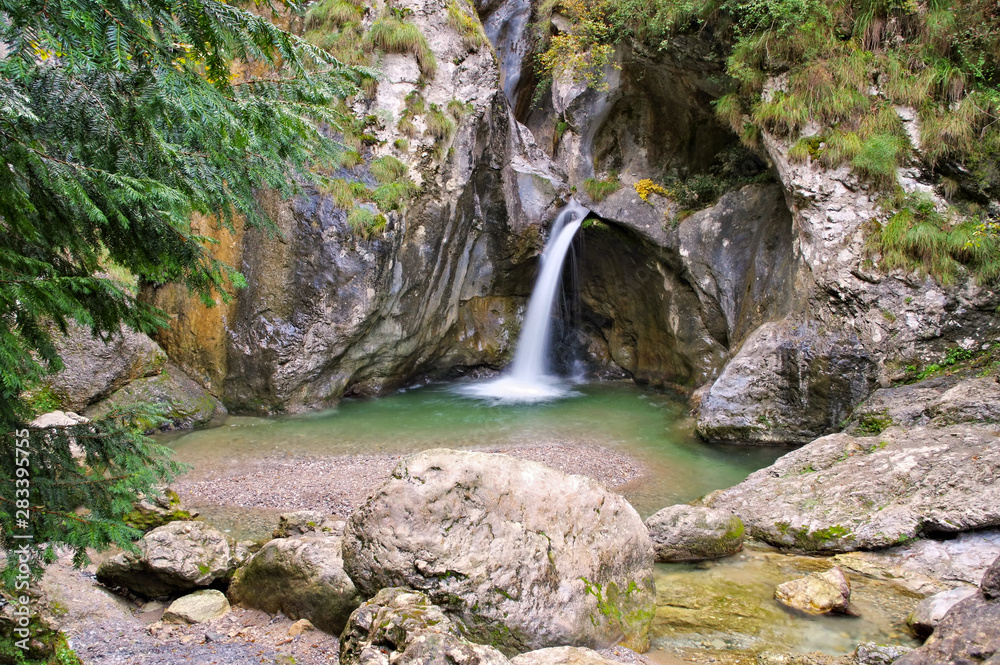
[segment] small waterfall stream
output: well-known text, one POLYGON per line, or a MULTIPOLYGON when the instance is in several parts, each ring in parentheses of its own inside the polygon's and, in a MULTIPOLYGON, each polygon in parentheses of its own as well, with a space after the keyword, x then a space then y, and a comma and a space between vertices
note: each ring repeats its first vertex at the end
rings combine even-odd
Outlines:
POLYGON ((561 279, 563 265, 573 239, 589 210, 572 199, 560 212, 555 221, 548 241, 541 256, 541 270, 534 287, 512 365, 504 375, 495 380, 462 386, 459 391, 470 396, 514 402, 526 402, 548 400, 568 394, 568 387, 550 372, 549 362, 553 307, 561 279))

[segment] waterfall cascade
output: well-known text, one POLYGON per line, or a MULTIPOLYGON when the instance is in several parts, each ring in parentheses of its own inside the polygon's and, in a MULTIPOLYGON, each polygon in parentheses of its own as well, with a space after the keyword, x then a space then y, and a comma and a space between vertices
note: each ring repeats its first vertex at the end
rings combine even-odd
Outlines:
POLYGON ((515 402, 543 401, 566 395, 568 391, 567 385, 550 373, 549 360, 552 309, 560 282, 564 261, 573 239, 589 211, 573 199, 558 215, 541 257, 541 270, 534 287, 512 365, 502 376, 495 380, 462 386, 461 391, 465 395, 515 402))

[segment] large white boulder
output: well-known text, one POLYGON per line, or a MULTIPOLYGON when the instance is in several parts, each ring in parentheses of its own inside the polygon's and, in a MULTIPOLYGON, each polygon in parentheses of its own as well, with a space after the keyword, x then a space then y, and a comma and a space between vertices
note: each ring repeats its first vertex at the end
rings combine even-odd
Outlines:
POLYGON ((643 652, 648 646, 648 630, 654 615, 653 557, 650 539, 641 519, 628 502, 587 477, 565 474, 536 463, 494 454, 433 449, 404 459, 381 489, 351 516, 344 537, 344 568, 363 594, 370 596, 387 587, 405 587, 425 592, 431 600, 460 621, 469 640, 494 646, 509 654, 547 647, 568 645, 601 648, 620 643, 643 652))

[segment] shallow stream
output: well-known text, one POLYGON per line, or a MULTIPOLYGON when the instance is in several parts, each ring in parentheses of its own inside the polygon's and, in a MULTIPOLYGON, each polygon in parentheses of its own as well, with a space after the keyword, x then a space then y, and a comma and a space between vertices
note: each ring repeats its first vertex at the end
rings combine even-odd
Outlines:
MULTIPOLYGON (((161 439, 174 449, 179 460, 193 465, 192 476, 224 475, 234 464, 276 456, 317 456, 399 455, 439 447, 499 450, 529 446, 551 446, 580 450, 584 456, 600 447, 626 454, 638 462, 644 474, 617 488, 644 518, 664 506, 690 501, 709 492, 739 483, 750 473, 775 461, 787 448, 707 445, 695 437, 683 405, 664 395, 646 392, 629 383, 595 383, 574 386, 572 397, 546 403, 505 404, 460 396, 455 385, 438 385, 409 390, 373 400, 345 400, 335 409, 304 415, 275 418, 229 417, 221 426, 161 439)), ((654 646, 664 655, 694 649, 749 651, 821 651, 832 654, 844 654, 862 641, 909 643, 899 624, 918 599, 887 585, 862 580, 855 585, 859 617, 805 617, 783 609, 772 598, 774 585, 829 566, 823 560, 752 550, 713 563, 657 565, 658 612, 654 630, 654 646)), ((218 510, 203 507, 204 518, 232 531, 255 523, 270 524, 274 511, 218 510)))

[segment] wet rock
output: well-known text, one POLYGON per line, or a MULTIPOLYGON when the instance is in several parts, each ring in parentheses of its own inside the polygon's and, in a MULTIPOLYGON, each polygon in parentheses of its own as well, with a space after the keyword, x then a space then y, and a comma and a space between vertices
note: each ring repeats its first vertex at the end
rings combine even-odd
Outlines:
POLYGON ((206 587, 231 575, 235 567, 229 540, 219 531, 201 522, 182 522, 178 521, 153 529, 136 543, 139 552, 121 552, 101 564, 97 571, 98 581, 111 586, 122 586, 144 597, 161 598, 200 587, 206 587))
POLYGON ((907 619, 907 623, 911 629, 918 637, 925 638, 931 634, 936 626, 950 609, 959 602, 977 593, 977 588, 970 586, 962 586, 947 591, 941 592, 921 601, 907 619))
POLYGON ((513 665, 611 665, 619 662, 608 658, 595 651, 587 648, 575 647, 552 647, 519 654, 510 660, 513 665))
POLYGON ((146 335, 123 327, 120 333, 107 340, 96 338, 87 329, 76 324, 70 324, 67 335, 54 334, 54 342, 65 368, 47 381, 47 388, 59 401, 63 409, 79 411, 123 387, 133 380, 158 374, 166 362, 167 357, 163 350, 146 335))
POLYGON ((420 589, 462 623, 465 636, 513 653, 556 645, 603 647, 620 642, 637 650, 648 649, 648 632, 653 613, 652 555, 648 533, 631 505, 588 478, 563 474, 541 465, 500 455, 435 449, 404 459, 384 486, 351 516, 344 537, 344 567, 363 594, 394 586, 420 589))
POLYGON ((392 664, 434 665, 449 663, 456 665, 506 665, 510 662, 501 652, 492 647, 473 643, 463 638, 454 623, 425 594, 406 589, 388 588, 380 591, 375 597, 361 605, 351 616, 341 638, 340 663, 344 665, 386 665, 392 664))
POLYGON ((341 537, 310 533, 271 540, 236 573, 229 588, 229 596, 234 603, 272 613, 282 612, 291 619, 307 619, 323 631, 336 634, 343 630, 349 616, 362 600, 350 578, 344 573, 341 537))
POLYGON ((313 532, 319 532, 331 535, 339 535, 343 532, 344 522, 333 520, 325 514, 318 511, 304 510, 281 514, 278 525, 272 534, 273 538, 283 538, 313 532))
POLYGON ((858 549, 874 549, 904 543, 928 532, 958 532, 1000 525, 1000 487, 995 480, 1000 474, 1000 446, 996 445, 997 433, 991 429, 969 425, 956 425, 942 428, 920 427, 909 430, 893 427, 876 436, 862 438, 838 433, 819 439, 778 459, 773 465, 752 474, 743 483, 713 495, 706 501, 710 506, 735 512, 745 522, 752 536, 777 546, 809 551, 843 552, 858 549))
POLYGON ((912 648, 903 646, 893 645, 881 645, 871 642, 867 642, 858 645, 852 655, 853 661, 857 665, 889 665, 904 655, 912 650, 912 648))
POLYGON ((733 554, 742 548, 744 537, 744 525, 738 517, 726 511, 696 506, 678 505, 662 509, 645 521, 653 544, 656 561, 660 563, 668 562, 691 561, 716 558, 733 554))
POLYGON ((176 366, 168 364, 159 375, 134 381, 112 395, 87 410, 88 417, 99 418, 115 408, 142 403, 148 403, 160 406, 163 410, 163 417, 168 421, 164 424, 149 423, 148 428, 167 429, 188 428, 209 423, 218 415, 226 414, 226 410, 221 402, 188 377, 176 366))
POLYGON ((992 594, 1000 572, 1000 557, 985 574, 978 593, 972 595, 954 605, 938 623, 925 645, 912 651, 896 661, 894 665, 929 665, 941 663, 985 663, 993 665, 1000 659, 1000 616, 1000 599, 992 594))
POLYGON ((164 613, 162 619, 164 623, 194 624, 212 621, 228 614, 230 610, 230 604, 222 592, 212 589, 206 589, 183 596, 171 603, 164 613))
POLYGON ((872 551, 862 551, 839 554, 832 558, 836 564, 871 578, 886 580, 924 596, 935 594, 963 584, 976 585, 983 576, 1000 549, 1000 530, 988 530, 959 533, 956 537, 942 540, 922 539, 903 546, 872 551))
POLYGON ((843 572, 838 566, 827 571, 813 574, 778 585, 775 590, 775 598, 780 602, 795 609, 811 614, 823 614, 831 612, 849 613, 851 591, 849 582, 843 572))

